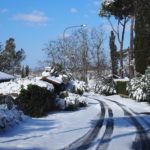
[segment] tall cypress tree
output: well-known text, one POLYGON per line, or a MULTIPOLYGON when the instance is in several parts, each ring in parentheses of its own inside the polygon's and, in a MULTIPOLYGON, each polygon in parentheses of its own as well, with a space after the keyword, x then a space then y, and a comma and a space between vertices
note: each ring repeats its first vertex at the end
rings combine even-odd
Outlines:
POLYGON ((135 59, 136 71, 140 73, 144 74, 146 69, 149 64, 150 66, 150 9, 149 11, 150 5, 150 1, 148 0, 136 0, 136 14, 135 19, 136 17, 135 24, 135 46, 134 50, 135 54, 135 59))
POLYGON ((111 61, 112 71, 112 75, 117 75, 118 74, 117 69, 118 71, 118 67, 117 52, 117 48, 115 44, 115 36, 113 31, 111 31, 111 33, 109 41, 110 51, 111 61))

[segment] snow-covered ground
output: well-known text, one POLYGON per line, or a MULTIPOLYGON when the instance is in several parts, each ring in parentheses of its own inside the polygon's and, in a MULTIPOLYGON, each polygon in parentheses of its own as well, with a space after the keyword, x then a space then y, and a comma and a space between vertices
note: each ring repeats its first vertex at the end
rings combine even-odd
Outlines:
POLYGON ((26 149, 39 150, 53 150, 63 148, 63 147, 68 145, 75 140, 86 133, 92 126, 93 122, 97 119, 97 114, 98 116, 100 107, 98 102, 96 101, 91 101, 91 103, 89 103, 89 107, 83 108, 79 111, 65 111, 52 113, 47 116, 48 117, 29 119, 24 121, 23 123, 8 131, 4 134, 0 135, 0 150, 22 150, 26 149))
POLYGON ((118 96, 109 96, 107 97, 92 93, 88 93, 84 95, 89 102, 89 107, 84 108, 78 111, 68 112, 64 111, 52 113, 45 117, 41 118, 27 119, 22 124, 18 125, 5 133, 0 135, 0 150, 57 150, 63 148, 67 150, 76 149, 85 149, 120 150, 127 150, 131 149, 142 150, 149 150, 150 148, 149 132, 150 122, 150 118, 148 114, 150 113, 150 106, 146 103, 139 103, 135 101, 129 99, 125 99, 118 96))

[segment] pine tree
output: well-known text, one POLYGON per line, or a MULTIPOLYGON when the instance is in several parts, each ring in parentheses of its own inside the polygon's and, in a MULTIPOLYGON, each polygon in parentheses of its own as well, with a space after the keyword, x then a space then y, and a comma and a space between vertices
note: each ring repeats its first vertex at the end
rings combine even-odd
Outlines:
POLYGON ((118 74, 117 69, 118 71, 118 67, 117 52, 117 48, 115 44, 115 36, 113 31, 111 31, 111 35, 109 40, 110 52, 111 59, 112 71, 112 75, 117 75, 118 74))
POLYGON ((5 48, 4 49, 0 51, 0 71, 8 72, 9 73, 13 74, 17 72, 19 73, 21 69, 20 70, 21 66, 21 62, 25 59, 25 53, 23 49, 22 49, 18 51, 15 50, 16 46, 15 44, 15 40, 13 38, 9 38, 6 42, 5 48))
POLYGON ((28 65, 26 65, 25 70, 25 75, 26 77, 29 76, 30 69, 28 65))
POLYGON ((136 5, 135 28, 135 46, 134 50, 135 54, 135 59, 136 71, 140 73, 144 74, 146 69, 149 64, 150 66, 150 9, 149 11, 150 5, 150 1, 148 0, 136 0, 136 5))
POLYGON ((21 71, 21 78, 25 78, 25 71, 24 64, 21 71))

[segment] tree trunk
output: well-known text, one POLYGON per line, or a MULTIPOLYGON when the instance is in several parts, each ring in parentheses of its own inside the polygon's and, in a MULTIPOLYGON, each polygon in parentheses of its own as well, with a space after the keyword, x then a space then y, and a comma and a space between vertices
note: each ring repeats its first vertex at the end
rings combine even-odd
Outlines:
POLYGON ((127 20, 125 17, 124 23, 122 27, 123 27, 122 34, 122 36, 120 46, 120 65, 121 71, 120 69, 121 77, 122 78, 124 78, 124 71, 123 58, 123 51, 124 41, 125 29, 127 21, 127 20))
POLYGON ((130 79, 134 77, 134 63, 133 65, 134 54, 133 49, 134 48, 133 45, 134 38, 133 40, 134 36, 133 38, 134 30, 134 16, 131 16, 131 20, 130 33, 130 41, 129 56, 129 77, 130 79))

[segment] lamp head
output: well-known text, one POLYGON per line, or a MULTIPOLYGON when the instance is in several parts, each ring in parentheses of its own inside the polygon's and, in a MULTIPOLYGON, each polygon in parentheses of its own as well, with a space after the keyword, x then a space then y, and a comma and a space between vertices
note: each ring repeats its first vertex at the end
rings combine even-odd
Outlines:
POLYGON ((83 27, 86 27, 86 25, 84 24, 80 25, 83 27))

